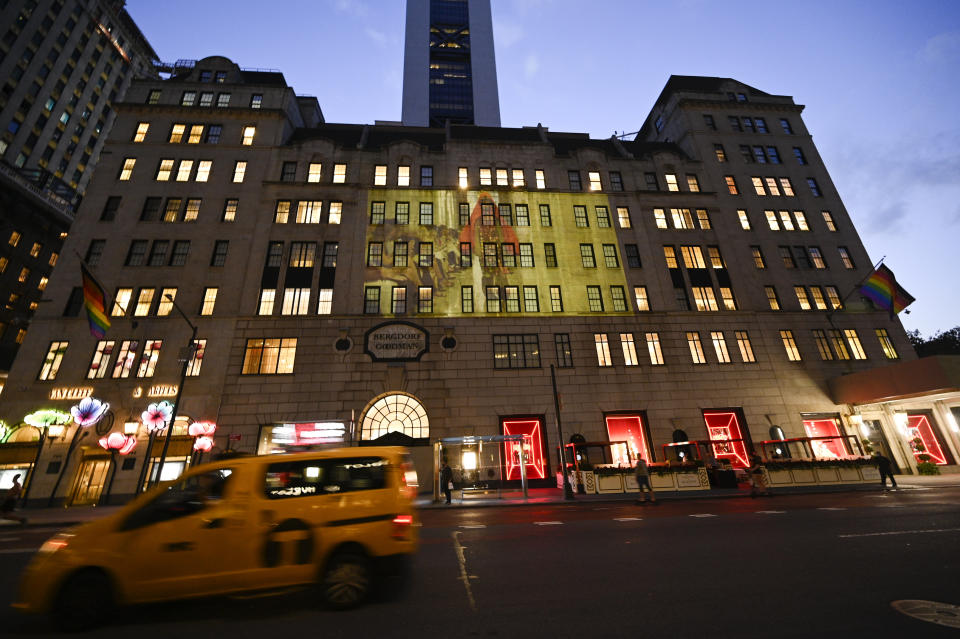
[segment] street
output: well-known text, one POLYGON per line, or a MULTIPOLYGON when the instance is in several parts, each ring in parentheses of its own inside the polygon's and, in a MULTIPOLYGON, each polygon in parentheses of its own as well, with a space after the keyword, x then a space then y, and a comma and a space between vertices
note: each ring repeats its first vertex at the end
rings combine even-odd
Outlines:
MULTIPOLYGON (((654 507, 622 502, 557 504, 485 508, 423 509, 420 547, 409 586, 401 595, 340 614, 317 608, 312 591, 170 603, 119 610, 113 625, 98 631, 96 636, 137 637, 262 636, 308 632, 324 637, 371 636, 525 637, 591 635, 613 636, 814 637, 955 636, 958 630, 914 619, 892 609, 891 601, 922 600, 960 605, 960 507, 960 487, 902 489, 892 493, 862 492, 667 501, 654 507)), ((54 529, 0 529, 0 598, 8 602, 14 597, 17 576, 34 550, 54 529)), ((5 636, 39 636, 53 631, 45 620, 19 616, 7 607, 0 617, 5 636)))

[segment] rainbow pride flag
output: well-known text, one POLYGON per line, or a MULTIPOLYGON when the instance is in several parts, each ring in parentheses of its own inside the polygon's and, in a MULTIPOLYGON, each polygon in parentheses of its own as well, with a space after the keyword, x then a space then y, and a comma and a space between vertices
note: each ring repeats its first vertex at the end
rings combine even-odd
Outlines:
POLYGON ((860 289, 860 293, 885 310, 889 310, 891 318, 916 300, 897 284, 894 273, 882 263, 867 279, 860 289))
POLYGON ((88 318, 91 335, 98 339, 102 339, 110 325, 106 310, 106 297, 103 289, 87 268, 85 264, 81 262, 84 302, 88 318))

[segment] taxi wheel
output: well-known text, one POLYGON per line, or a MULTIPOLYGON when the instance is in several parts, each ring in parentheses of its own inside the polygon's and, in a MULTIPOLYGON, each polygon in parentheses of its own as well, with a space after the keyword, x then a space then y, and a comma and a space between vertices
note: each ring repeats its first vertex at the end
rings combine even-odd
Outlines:
POLYGON ((363 602, 369 594, 371 581, 368 561, 363 555, 352 552, 339 552, 329 560, 321 581, 321 587, 323 599, 329 607, 339 610, 351 608, 363 602))
POLYGON ((113 604, 112 586, 108 577, 99 570, 88 569, 77 573, 67 579, 61 588, 54 602, 52 613, 54 622, 60 629, 68 631, 80 631, 87 630, 102 624, 113 604))

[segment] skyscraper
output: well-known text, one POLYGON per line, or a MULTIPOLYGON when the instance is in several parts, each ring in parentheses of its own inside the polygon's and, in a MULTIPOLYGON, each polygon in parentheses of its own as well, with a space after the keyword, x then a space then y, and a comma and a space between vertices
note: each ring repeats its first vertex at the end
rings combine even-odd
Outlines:
POLYGON ((402 121, 407 126, 443 126, 448 122, 455 124, 475 124, 485 126, 500 126, 499 107, 490 0, 407 0, 402 121))

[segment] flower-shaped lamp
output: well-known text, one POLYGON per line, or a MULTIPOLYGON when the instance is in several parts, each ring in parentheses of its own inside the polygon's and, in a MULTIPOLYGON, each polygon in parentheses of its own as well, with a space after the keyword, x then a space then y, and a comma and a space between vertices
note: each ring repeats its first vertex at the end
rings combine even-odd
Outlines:
POLYGON ((213 438, 206 436, 200 436, 196 438, 193 448, 197 451, 204 452, 209 452, 213 447, 213 438))
POLYGON ((70 409, 74 421, 81 427, 88 427, 97 423, 101 420, 109 408, 109 404, 92 397, 86 397, 70 409))
POLYGON ((147 408, 141 415, 141 419, 147 428, 151 433, 164 429, 169 421, 173 411, 173 406, 170 402, 164 401, 150 404, 147 408))
POLYGON ((135 436, 129 436, 119 432, 114 432, 99 440, 99 445, 105 449, 111 451, 115 451, 122 455, 126 455, 133 451, 136 446, 137 440, 135 436))
POLYGON ((212 422, 194 422, 189 426, 188 431, 189 435, 195 437, 212 437, 216 430, 216 424, 212 422))

